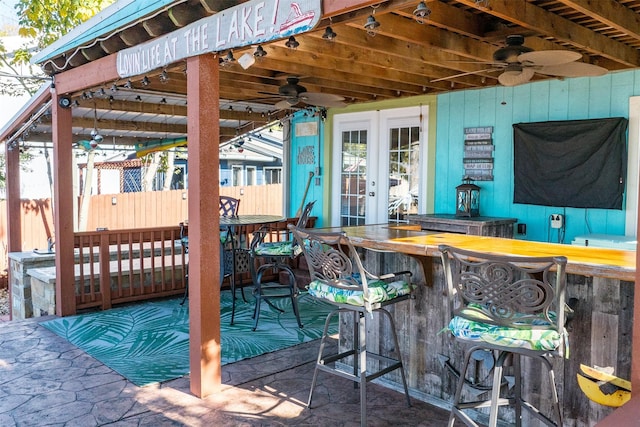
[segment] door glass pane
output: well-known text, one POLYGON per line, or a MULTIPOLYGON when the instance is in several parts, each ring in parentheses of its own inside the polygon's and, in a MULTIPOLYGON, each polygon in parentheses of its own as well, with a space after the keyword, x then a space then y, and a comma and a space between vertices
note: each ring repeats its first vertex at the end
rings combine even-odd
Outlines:
POLYGON ((389 185, 389 201, 388 206, 389 222, 408 222, 405 215, 418 213, 419 156, 420 148, 419 127, 390 128, 389 185))
POLYGON ((367 130, 354 130, 342 132, 342 156, 341 189, 341 223, 343 226, 352 225, 365 225, 366 177, 367 130))

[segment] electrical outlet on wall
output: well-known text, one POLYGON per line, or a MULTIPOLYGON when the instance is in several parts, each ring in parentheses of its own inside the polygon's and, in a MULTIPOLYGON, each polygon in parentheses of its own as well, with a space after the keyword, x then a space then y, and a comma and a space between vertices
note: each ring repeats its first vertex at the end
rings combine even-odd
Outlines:
POLYGON ((558 229, 563 228, 564 220, 563 215, 559 214, 551 214, 550 216, 550 220, 551 228, 556 229, 558 229))

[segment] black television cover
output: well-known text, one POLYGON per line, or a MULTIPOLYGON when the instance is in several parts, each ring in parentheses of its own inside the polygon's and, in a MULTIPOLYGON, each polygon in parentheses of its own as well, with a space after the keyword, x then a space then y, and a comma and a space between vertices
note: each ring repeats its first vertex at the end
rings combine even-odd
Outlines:
POLYGON ((617 209, 622 209, 622 204, 627 161, 626 138, 627 119, 621 117, 613 118, 525 123, 514 124, 514 203, 530 204, 563 207, 617 209))

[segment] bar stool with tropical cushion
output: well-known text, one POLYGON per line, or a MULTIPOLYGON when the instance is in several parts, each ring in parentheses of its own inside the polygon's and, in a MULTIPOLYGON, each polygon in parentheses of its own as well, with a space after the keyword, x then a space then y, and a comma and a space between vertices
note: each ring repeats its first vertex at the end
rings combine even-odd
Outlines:
POLYGON ((498 421, 498 409, 503 406, 513 406, 513 412, 503 417, 509 421, 514 417, 515 426, 530 425, 530 418, 523 419, 523 410, 542 423, 552 426, 562 426, 562 414, 555 383, 552 361, 554 357, 561 362, 568 353, 568 335, 564 328, 565 316, 566 256, 528 257, 503 256, 477 252, 441 245, 440 248, 447 286, 447 292, 451 317, 447 328, 455 341, 465 344, 466 349, 455 392, 449 423, 449 427, 453 426, 456 416, 468 426, 477 426, 478 410, 472 415, 468 409, 489 408, 489 426, 496 426, 498 421), (521 371, 521 356, 540 361, 546 369, 549 383, 548 398, 553 410, 552 420, 523 397, 522 391, 527 382, 521 371), (472 398, 468 396, 462 401, 464 385, 477 389, 472 398), (484 400, 476 397, 490 389, 490 395, 484 400), (481 384, 484 374, 491 379, 489 384, 481 384), (514 378, 512 382, 507 381, 505 372, 514 378), (469 364, 475 367, 469 375, 469 364))
MULTIPOLYGON (((250 251, 253 261, 252 265, 258 265, 254 275, 254 290, 255 302, 253 331, 257 330, 262 300, 276 310, 282 312, 280 308, 271 303, 271 299, 290 298, 299 328, 303 327, 300 317, 297 301, 299 290, 294 272, 290 263, 295 258, 300 255, 300 251, 296 250, 296 244, 288 229, 281 228, 274 230, 270 225, 265 225, 253 233, 250 251), (264 281, 265 273, 271 272, 277 274, 281 271, 285 272, 287 284, 264 281), (283 240, 276 241, 266 241, 266 236, 275 236, 283 240), (283 230, 286 236, 282 238, 283 230)), ((306 228, 315 200, 306 204, 295 226, 302 228, 306 228)))
POLYGON ((385 307, 409 299, 412 295, 411 272, 404 271, 377 276, 372 274, 365 269, 357 252, 348 236, 343 232, 325 232, 318 230, 302 229, 290 226, 297 241, 305 256, 311 277, 311 281, 307 287, 309 295, 332 304, 337 307, 327 316, 316 363, 307 406, 311 407, 313 394, 319 371, 330 373, 350 380, 360 387, 360 400, 361 426, 367 426, 367 407, 366 384, 370 381, 395 370, 400 370, 408 407, 411 404, 394 321, 392 315, 385 307), (353 340, 347 348, 341 344, 338 354, 323 355, 328 335, 328 331, 332 318, 340 313, 352 316, 353 340), (380 344, 380 351, 374 351, 377 342, 367 344, 367 333, 373 334, 370 338, 381 337, 387 332, 391 335, 390 340, 380 344), (382 321, 383 317, 388 320, 388 328, 382 321), (375 322, 374 314, 379 315, 380 320, 375 322), (352 370, 344 367, 349 364, 353 364, 352 370))

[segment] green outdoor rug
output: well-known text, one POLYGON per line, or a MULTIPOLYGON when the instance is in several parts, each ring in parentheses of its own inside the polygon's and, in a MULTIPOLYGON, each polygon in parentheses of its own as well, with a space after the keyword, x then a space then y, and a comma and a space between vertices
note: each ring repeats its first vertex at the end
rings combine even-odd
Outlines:
MULTIPOLYGON (((45 327, 64 338, 135 384, 141 386, 165 381, 189 374, 189 339, 188 304, 180 305, 181 298, 167 300, 147 302, 104 311, 60 318, 40 323, 45 327)), ((285 312, 283 314, 263 302, 257 331, 252 331, 254 302, 250 295, 246 304, 238 294, 234 326, 229 324, 231 315, 231 296, 229 291, 221 291, 221 341, 223 365, 320 338, 326 317, 332 307, 305 294, 298 299, 303 329, 298 328, 289 298, 284 298, 272 301, 285 312)), ((332 333, 337 332, 337 321, 332 327, 332 333)))

